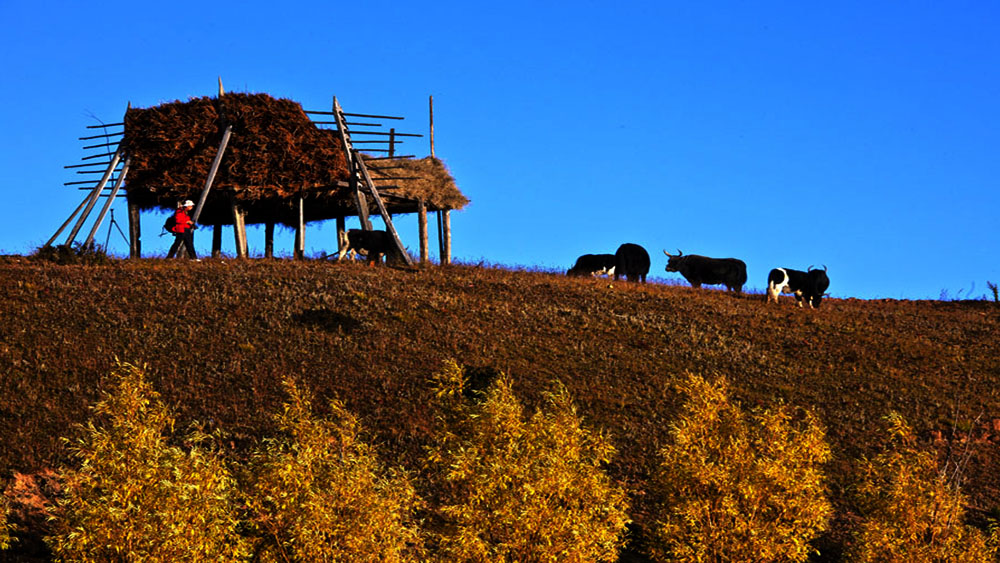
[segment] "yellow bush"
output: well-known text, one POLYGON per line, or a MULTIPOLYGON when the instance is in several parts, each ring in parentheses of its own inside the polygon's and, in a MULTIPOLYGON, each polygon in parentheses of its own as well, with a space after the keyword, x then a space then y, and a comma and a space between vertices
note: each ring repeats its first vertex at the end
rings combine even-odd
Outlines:
POLYGON ((46 539, 57 560, 80 562, 119 562, 235 561, 245 558, 244 543, 236 533, 237 521, 231 504, 234 482, 219 456, 204 446, 206 436, 193 434, 187 439, 195 444, 187 451, 167 445, 166 433, 173 428, 173 419, 145 378, 143 368, 120 362, 111 375, 110 388, 93 408, 94 417, 80 429, 82 436, 68 445, 79 466, 61 470, 63 493, 53 513, 54 533, 46 539))
POLYGON ((313 414, 310 395, 289 379, 283 383, 291 399, 277 418, 283 438, 268 439, 255 455, 250 472, 247 503, 253 524, 260 539, 255 550, 259 561, 358 562, 401 562, 418 560, 422 547, 420 533, 412 518, 420 499, 402 470, 384 469, 371 447, 359 439, 359 423, 339 402, 330 401, 330 416, 322 419, 313 414))
POLYGON ((0 550, 4 550, 10 547, 13 540, 11 534, 14 529, 13 525, 8 522, 8 518, 10 507, 8 498, 2 494, 2 488, 0 488, 0 550))
POLYGON ((864 520, 856 534, 850 557, 850 561, 890 563, 925 563, 938 562, 961 563, 980 563, 996 559, 998 551, 996 530, 989 536, 963 523, 965 498, 956 483, 940 470, 933 452, 917 448, 912 430, 897 412, 887 416, 890 437, 888 450, 872 459, 864 461, 858 499, 864 520))
POLYGON ((429 448, 429 466, 438 479, 440 496, 436 561, 505 563, 549 561, 572 562, 614 561, 623 543, 627 504, 625 491, 613 484, 601 467, 615 454, 609 438, 584 428, 567 391, 562 385, 546 397, 548 408, 525 420, 523 409, 512 392, 510 380, 502 375, 489 389, 469 399, 462 369, 450 361, 435 381, 442 430, 435 445, 429 448))
POLYGON ((662 463, 653 483, 664 502, 649 550, 657 561, 702 562, 739 561, 743 562, 806 561, 811 550, 810 541, 826 528, 832 510, 826 494, 821 467, 831 456, 821 426, 812 414, 806 412, 798 422, 785 408, 746 413, 730 400, 725 380, 713 383, 692 375, 679 385, 685 402, 678 420, 671 428, 672 442, 661 450, 662 463))

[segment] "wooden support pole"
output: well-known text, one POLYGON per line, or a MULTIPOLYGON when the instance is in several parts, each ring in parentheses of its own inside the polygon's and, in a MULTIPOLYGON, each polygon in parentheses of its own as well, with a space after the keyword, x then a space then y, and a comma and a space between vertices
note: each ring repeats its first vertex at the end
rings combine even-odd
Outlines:
POLYGON ((207 198, 208 193, 211 188, 218 170, 223 155, 230 139, 232 130, 232 125, 227 125, 225 129, 218 149, 212 163, 204 186, 191 218, 193 222, 197 223, 207 198))
POLYGON ((119 147, 101 179, 88 197, 88 201, 79 218, 70 233, 65 243, 66 246, 70 246, 76 237, 94 206, 101 192, 104 188, 117 165, 123 153, 122 147, 119 147))
POLYGON ((127 175, 130 164, 130 156, 127 155, 117 180, 113 188, 83 244, 83 248, 89 248, 92 244, 95 236, 105 217, 120 189, 127 175))
POLYGON ((129 200, 128 205, 129 235, 130 245, 130 259, 137 259, 141 258, 141 212, 139 206, 129 200))
POLYGON ((427 210, 425 202, 422 199, 418 201, 418 228, 419 234, 420 260, 421 264, 427 264, 429 257, 429 244, 428 235, 427 210))
POLYGON ((294 255, 295 259, 300 260, 304 259, 305 237, 304 204, 304 197, 299 195, 296 203, 297 211, 297 215, 295 237, 295 244, 294 255))
POLYGON ((429 128, 430 150, 430 156, 433 157, 435 156, 434 140, 434 133, 433 110, 433 97, 432 94, 429 98, 429 128))
POLYGON ((50 247, 62 232, 84 207, 91 198, 91 194, 89 192, 78 206, 62 225, 59 228, 51 238, 47 241, 43 247, 50 247))
POLYGON ((245 216, 244 212, 234 197, 231 197, 231 204, 234 221, 234 234, 236 250, 236 254, 238 258, 246 258, 248 254, 245 225, 245 216))
POLYGON ((275 224, 272 220, 265 223, 265 258, 270 259, 274 257, 274 238, 275 224))
POLYGON ((211 255, 213 258, 217 258, 221 257, 222 245, 222 238, 223 228, 221 224, 217 223, 213 225, 212 234, 212 248, 211 255))
POLYGON ((440 257, 440 264, 445 265, 451 263, 451 240, 450 217, 450 210, 444 209, 438 212, 440 243, 441 256, 440 257))

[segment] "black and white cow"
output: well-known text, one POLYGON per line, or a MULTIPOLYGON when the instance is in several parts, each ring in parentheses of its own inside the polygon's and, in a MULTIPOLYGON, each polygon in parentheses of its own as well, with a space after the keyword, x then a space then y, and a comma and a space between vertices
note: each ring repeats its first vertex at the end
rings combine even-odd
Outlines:
POLYGON ((697 255, 685 255, 679 250, 677 255, 671 255, 664 250, 664 254, 668 257, 667 272, 679 272, 693 287, 698 288, 703 284, 712 285, 723 284, 730 290, 741 293, 742 287, 747 281, 746 265, 742 260, 731 258, 713 258, 697 255))
POLYGON ((614 276, 616 261, 615 255, 609 254, 586 254, 579 257, 572 268, 567 271, 567 276, 598 276, 604 274, 610 276, 614 276))
POLYGON ((346 254, 351 253, 366 255, 369 263, 381 262, 381 257, 385 255, 390 258, 394 257, 397 251, 389 234, 383 230, 374 230, 350 229, 340 237, 337 261, 341 260, 346 254))
POLYGON ((810 267, 806 272, 787 268, 776 268, 770 271, 768 278, 767 301, 777 303, 779 294, 784 293, 794 294, 799 307, 803 307, 803 302, 807 303, 811 308, 818 308, 829 285, 826 266, 821 270, 810 267))
POLYGON ((650 265, 650 259, 648 253, 642 246, 631 243, 624 243, 616 250, 615 259, 614 279, 617 280, 624 276, 629 281, 637 281, 645 284, 650 265))

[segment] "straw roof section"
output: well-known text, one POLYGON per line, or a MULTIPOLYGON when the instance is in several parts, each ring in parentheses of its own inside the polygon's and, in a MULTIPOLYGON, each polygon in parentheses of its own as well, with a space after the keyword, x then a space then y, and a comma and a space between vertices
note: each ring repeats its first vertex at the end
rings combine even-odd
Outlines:
POLYGON ((470 202, 459 190, 453 176, 441 160, 429 156, 421 159, 366 160, 366 165, 373 180, 380 189, 380 194, 384 190, 387 194, 413 200, 424 200, 430 209, 461 209, 470 202))
MULTIPOLYGON (((131 108, 126 114, 123 147, 132 157, 126 188, 129 200, 143 209, 173 210, 180 199, 198 199, 220 144, 224 122, 233 125, 233 132, 201 216, 202 224, 233 224, 231 198, 242 206, 247 224, 271 222, 294 226, 298 221, 297 199, 300 194, 305 200, 304 212, 306 222, 357 215, 353 192, 344 186, 350 174, 338 132, 316 127, 297 102, 261 94, 230 93, 217 98, 203 97, 143 109, 131 108)), ((369 160, 371 175, 380 189, 390 213, 416 212, 416 199, 423 199, 430 209, 460 209, 470 202, 458 189, 446 166, 437 158, 369 160), (377 180, 391 177, 415 178, 403 180, 377 180), (379 166, 400 166, 378 171, 379 166)), ((368 195, 369 209, 375 210, 375 203, 368 195)))
POLYGON ((127 185, 128 197, 143 208, 174 208, 178 200, 197 196, 203 186, 221 140, 222 123, 232 124, 233 132, 213 185, 214 194, 231 194, 240 204, 288 198, 308 190, 334 190, 338 182, 347 180, 348 168, 339 137, 330 131, 318 129, 296 102, 263 94, 232 93, 218 98, 201 97, 185 102, 179 101, 145 109, 131 109, 126 113, 123 146, 132 158, 127 185))

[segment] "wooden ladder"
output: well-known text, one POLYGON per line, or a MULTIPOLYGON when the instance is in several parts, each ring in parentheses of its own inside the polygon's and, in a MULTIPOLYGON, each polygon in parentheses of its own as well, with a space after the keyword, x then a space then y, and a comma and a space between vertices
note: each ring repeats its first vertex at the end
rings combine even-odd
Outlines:
POLYGON ((350 186, 353 191, 359 219, 363 229, 369 231, 373 230, 369 215, 367 200, 364 193, 370 194, 376 205, 395 246, 406 265, 412 266, 413 262, 402 243, 378 190, 369 173, 362 157, 352 144, 345 114, 336 97, 333 97, 333 112, 340 137, 348 164, 350 186))

